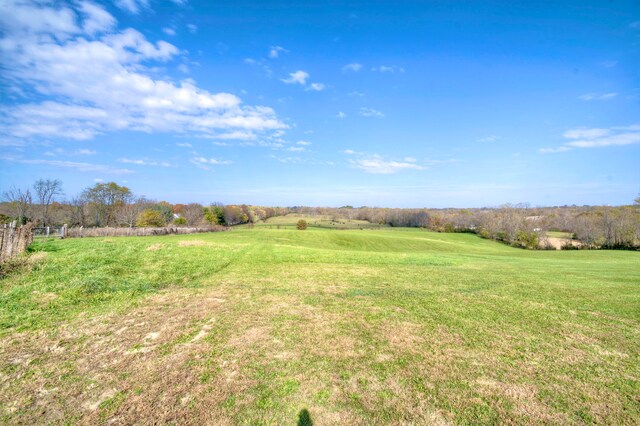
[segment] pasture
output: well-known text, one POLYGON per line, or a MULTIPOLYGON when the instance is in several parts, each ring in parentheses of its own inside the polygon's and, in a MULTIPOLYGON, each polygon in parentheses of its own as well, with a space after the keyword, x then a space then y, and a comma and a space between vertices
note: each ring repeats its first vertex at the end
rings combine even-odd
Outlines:
POLYGON ((467 234, 441 234, 412 229, 346 230, 271 228, 266 225, 207 234, 36 241, 26 263, 0 281, 0 422, 5 423, 127 423, 230 424, 354 424, 587 423, 636 424, 640 416, 640 253, 619 251, 525 251, 467 234))

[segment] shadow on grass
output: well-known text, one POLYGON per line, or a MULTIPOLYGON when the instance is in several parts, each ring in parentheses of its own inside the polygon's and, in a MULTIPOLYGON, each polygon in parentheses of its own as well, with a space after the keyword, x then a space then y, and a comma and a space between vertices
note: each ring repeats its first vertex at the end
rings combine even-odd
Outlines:
POLYGON ((297 426, 313 426, 313 422, 310 415, 309 411, 306 409, 302 409, 299 413, 297 426))

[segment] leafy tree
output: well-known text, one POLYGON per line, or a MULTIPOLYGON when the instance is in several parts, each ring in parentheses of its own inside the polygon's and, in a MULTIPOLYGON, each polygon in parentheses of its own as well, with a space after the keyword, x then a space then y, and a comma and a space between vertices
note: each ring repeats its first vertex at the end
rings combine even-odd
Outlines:
POLYGON ((211 224, 216 225, 226 225, 227 223, 225 216, 225 212, 223 207, 219 205, 213 205, 207 208, 204 208, 204 216, 205 220, 211 224))
POLYGON ((33 186, 37 200, 41 210, 42 225, 47 227, 49 220, 49 206, 55 198, 57 196, 63 195, 61 180, 53 179, 38 179, 33 186))
POLYGON ((307 223, 305 220, 301 219, 297 222, 297 229, 300 230, 306 230, 307 228, 307 223))
POLYGON ((133 195, 129 188, 117 185, 114 181, 107 183, 98 183, 93 186, 88 188, 83 191, 82 196, 88 203, 92 204, 95 210, 95 217, 97 226, 107 225, 114 222, 114 213, 117 206, 129 203, 132 199, 133 195))
POLYGON ((141 227, 164 227, 166 223, 162 214, 157 210, 150 209, 146 209, 139 214, 136 222, 136 226, 141 227))
POLYGON ((187 220, 183 217, 178 217, 172 222, 176 225, 181 226, 187 225, 187 220))

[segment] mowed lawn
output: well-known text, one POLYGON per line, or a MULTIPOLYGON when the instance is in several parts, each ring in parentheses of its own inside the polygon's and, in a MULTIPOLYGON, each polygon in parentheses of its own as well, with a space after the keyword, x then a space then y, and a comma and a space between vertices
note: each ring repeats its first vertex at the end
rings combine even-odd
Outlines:
POLYGON ((619 251, 529 251, 516 249, 469 234, 442 234, 406 229, 356 230, 305 230, 256 228, 185 236, 67 239, 35 243, 27 267, 0 280, 0 423, 158 424, 398 424, 583 423, 638 424, 640 417, 640 253, 619 251))

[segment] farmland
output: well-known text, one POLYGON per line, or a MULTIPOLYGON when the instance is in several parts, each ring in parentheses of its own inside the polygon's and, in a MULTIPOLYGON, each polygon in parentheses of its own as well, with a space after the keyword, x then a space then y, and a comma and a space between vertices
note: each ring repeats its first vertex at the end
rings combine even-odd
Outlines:
POLYGON ((295 216, 221 233, 164 236, 45 240, 34 243, 28 260, 0 281, 0 420, 4 423, 131 423, 141 418, 157 422, 229 424, 336 424, 592 423, 634 424, 640 416, 640 253, 624 251, 534 251, 517 249, 470 234, 448 234, 344 222, 332 230, 314 226, 312 217, 307 231, 295 231, 295 216))

